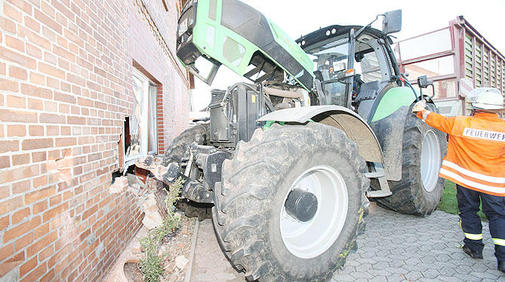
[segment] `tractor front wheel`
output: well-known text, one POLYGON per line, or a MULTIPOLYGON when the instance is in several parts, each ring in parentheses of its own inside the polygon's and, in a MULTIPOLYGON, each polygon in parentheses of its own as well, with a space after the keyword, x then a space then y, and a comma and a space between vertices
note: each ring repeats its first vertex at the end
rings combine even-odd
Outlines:
POLYGON ((356 246, 356 237, 363 224, 363 217, 366 212, 368 201, 363 194, 369 184, 368 178, 364 177, 365 163, 358 154, 356 145, 340 130, 322 124, 310 123, 306 125, 273 126, 267 130, 257 129, 249 143, 239 143, 232 160, 224 161, 222 182, 216 184, 216 201, 213 213, 214 224, 219 242, 235 268, 244 271, 248 280, 279 280, 288 281, 329 279, 336 268, 342 266, 349 251, 356 246))

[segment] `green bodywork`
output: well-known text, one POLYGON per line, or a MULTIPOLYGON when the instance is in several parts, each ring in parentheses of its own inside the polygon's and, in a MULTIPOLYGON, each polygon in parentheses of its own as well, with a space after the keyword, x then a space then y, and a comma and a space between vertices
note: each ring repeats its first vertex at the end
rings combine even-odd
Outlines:
MULTIPOLYGON (((289 72, 286 68, 253 43, 221 24, 222 10, 223 0, 200 0, 196 3, 198 4, 195 26, 193 30, 193 43, 200 52, 224 65, 239 75, 242 76, 248 72, 248 67, 252 57, 256 52, 260 52, 297 80, 300 85, 306 88, 306 86, 296 79, 298 74, 289 72), (212 12, 211 5, 211 1, 216 10, 212 12)), ((273 36, 276 42, 303 66, 308 73, 312 75, 314 66, 312 61, 304 51, 283 31, 276 25, 267 19, 273 36)))
POLYGON ((392 114, 396 111, 403 106, 409 106, 415 101, 416 97, 412 89, 408 87, 396 87, 388 90, 379 102, 375 112, 371 121, 374 122, 382 119, 392 114))

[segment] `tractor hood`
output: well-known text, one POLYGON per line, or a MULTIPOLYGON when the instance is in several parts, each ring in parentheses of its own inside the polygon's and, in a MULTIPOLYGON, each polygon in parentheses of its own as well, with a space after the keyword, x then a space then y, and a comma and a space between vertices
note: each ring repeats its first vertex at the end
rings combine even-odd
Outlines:
POLYGON ((224 65, 236 73, 255 82, 259 82, 269 79, 283 80, 285 73, 310 92, 313 82, 313 62, 303 50, 284 32, 276 25, 255 9, 237 0, 190 0, 185 6, 178 22, 177 41, 177 56, 190 72, 205 82, 210 85, 219 67, 224 65))

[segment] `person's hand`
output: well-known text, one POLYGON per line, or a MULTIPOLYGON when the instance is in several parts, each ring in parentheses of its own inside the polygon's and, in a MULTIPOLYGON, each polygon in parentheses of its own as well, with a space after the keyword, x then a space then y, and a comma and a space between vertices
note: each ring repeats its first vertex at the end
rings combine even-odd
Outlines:
POLYGON ((426 105, 426 101, 425 100, 421 100, 416 103, 412 109, 412 112, 415 113, 425 110, 426 105))

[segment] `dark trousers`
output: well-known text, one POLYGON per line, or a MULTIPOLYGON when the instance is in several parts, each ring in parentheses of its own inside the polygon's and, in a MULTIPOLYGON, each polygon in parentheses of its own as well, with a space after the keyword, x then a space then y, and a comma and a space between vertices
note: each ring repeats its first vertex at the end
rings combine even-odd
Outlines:
POLYGON ((471 249, 476 252, 482 252, 484 245, 482 242, 482 230, 481 219, 477 213, 480 208, 480 203, 482 200, 482 209, 489 221, 489 229, 495 245, 495 255, 498 261, 505 261, 505 197, 494 196, 465 188, 457 184, 457 197, 461 227, 465 235, 464 243, 471 249))

